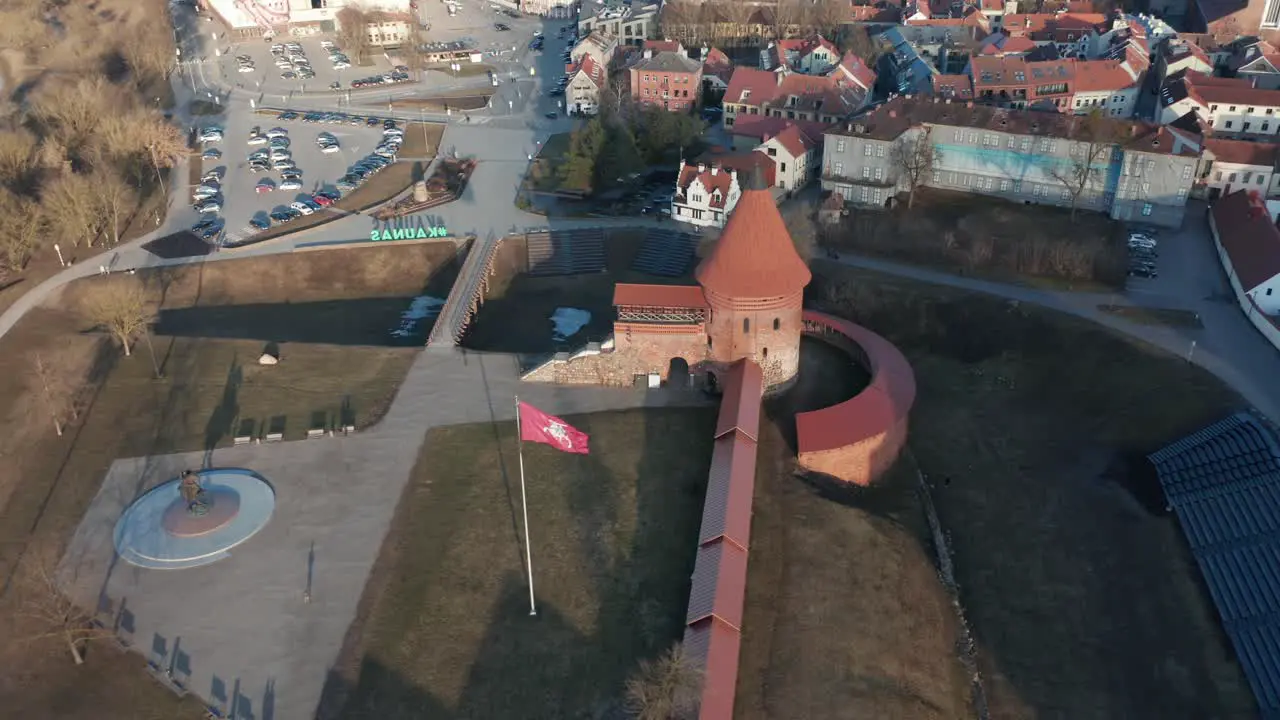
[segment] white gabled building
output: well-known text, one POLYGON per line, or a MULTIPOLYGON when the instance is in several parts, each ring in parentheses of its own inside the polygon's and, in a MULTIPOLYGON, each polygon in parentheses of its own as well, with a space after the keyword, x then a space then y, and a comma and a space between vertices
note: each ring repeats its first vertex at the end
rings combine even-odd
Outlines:
POLYGON ((726 170, 714 165, 699 164, 695 165, 685 164, 678 175, 676 191, 671 209, 673 219, 701 227, 723 227, 729 215, 735 207, 741 195, 741 188, 736 170, 726 170))

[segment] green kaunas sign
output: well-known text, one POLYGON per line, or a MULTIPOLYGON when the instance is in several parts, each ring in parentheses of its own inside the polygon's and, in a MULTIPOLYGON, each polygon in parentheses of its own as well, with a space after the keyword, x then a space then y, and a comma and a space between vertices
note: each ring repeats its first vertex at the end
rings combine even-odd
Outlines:
POLYGON ((420 226, 416 227, 373 229, 370 236, 371 242, 383 241, 413 239, 446 238, 448 234, 447 228, 443 226, 420 226))

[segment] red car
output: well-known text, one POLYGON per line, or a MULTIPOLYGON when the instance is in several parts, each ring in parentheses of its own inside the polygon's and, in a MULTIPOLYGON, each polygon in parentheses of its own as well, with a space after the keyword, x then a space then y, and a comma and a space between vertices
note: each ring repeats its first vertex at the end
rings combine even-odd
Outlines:
POLYGON ((267 193, 271 192, 275 189, 274 185, 266 183, 260 183, 255 186, 255 192, 259 194, 267 193))
POLYGON ((334 200, 324 195, 318 195, 314 195, 312 199, 320 206, 328 206, 332 204, 334 200))

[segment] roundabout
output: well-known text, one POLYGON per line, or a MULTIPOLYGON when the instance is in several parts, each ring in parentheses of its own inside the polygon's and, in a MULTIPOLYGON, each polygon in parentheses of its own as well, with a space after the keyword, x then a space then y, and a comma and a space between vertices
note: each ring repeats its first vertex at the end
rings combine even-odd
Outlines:
POLYGON ((115 549, 120 558, 135 566, 150 569, 186 569, 210 564, 229 557, 230 551, 255 535, 271 519, 275 506, 275 491, 266 480, 252 471, 238 468, 217 468, 197 471, 188 471, 148 491, 131 504, 116 523, 113 535, 115 549))

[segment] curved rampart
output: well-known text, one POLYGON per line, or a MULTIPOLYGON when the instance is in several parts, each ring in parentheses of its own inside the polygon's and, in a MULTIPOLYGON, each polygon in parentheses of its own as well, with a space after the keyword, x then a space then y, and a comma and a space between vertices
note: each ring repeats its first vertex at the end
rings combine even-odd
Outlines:
POLYGON ((869 386, 853 398, 823 409, 796 414, 799 464, 807 470, 823 473, 857 485, 868 485, 886 471, 897 457, 907 437, 909 413, 917 394, 914 373, 906 358, 892 343, 875 333, 850 321, 813 311, 805 311, 802 317, 806 334, 818 337, 850 353, 871 375, 869 386))

